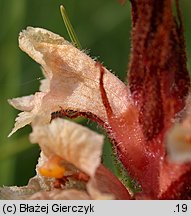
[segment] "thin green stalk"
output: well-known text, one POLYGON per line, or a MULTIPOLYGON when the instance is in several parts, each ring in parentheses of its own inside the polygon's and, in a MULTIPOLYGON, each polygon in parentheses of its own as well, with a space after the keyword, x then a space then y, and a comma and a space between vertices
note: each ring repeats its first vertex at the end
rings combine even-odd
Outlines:
POLYGON ((67 30, 69 36, 74 46, 75 46, 79 49, 82 49, 81 45, 72 26, 72 25, 68 17, 66 10, 62 4, 60 7, 61 14, 67 30))

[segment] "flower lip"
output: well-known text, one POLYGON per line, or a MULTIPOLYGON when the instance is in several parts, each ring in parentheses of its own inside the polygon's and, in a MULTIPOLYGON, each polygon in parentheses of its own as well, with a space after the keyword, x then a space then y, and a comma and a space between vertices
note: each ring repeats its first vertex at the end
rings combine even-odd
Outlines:
POLYGON ((19 36, 19 40, 28 40, 32 42, 30 43, 35 43, 33 42, 40 43, 56 44, 58 45, 71 44, 62 37, 57 34, 51 32, 51 31, 41 28, 27 27, 27 29, 22 31, 19 36))
POLYGON ((44 67, 45 65, 45 63, 43 59, 43 55, 40 51, 39 53, 38 46, 41 44, 47 44, 52 45, 50 44, 62 45, 66 45, 70 43, 63 38, 58 35, 51 32, 47 30, 41 28, 27 27, 27 29, 22 31, 19 35, 19 47, 24 51, 28 53, 33 59, 39 63, 44 67))
POLYGON ((76 124, 72 122, 58 118, 53 120, 50 124, 42 126, 37 125, 33 125, 33 131, 31 135, 30 134, 30 139, 32 143, 39 143, 40 146, 45 156, 49 157, 53 155, 57 155, 58 156, 69 163, 73 164, 77 168, 84 172, 90 176, 93 176, 97 167, 98 167, 101 161, 100 160, 102 150, 103 140, 103 136, 96 133, 82 126, 76 124))

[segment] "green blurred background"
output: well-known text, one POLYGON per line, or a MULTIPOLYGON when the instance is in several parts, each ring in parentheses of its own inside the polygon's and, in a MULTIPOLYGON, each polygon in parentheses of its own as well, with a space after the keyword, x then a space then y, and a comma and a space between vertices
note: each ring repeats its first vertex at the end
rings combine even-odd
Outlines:
MULTIPOLYGON (((85 0, 35 0, 31 1, 23 0, 0 0, 0 96, 0 185, 25 185, 30 177, 35 176, 35 167, 39 154, 39 149, 37 145, 30 144, 28 140, 28 135, 31 130, 30 125, 20 130, 10 138, 6 138, 13 126, 15 117, 19 112, 8 105, 7 99, 31 94, 38 90, 39 84, 39 79, 42 79, 42 74, 39 65, 35 62, 19 49, 17 40, 19 32, 27 26, 42 27, 50 30, 63 36, 69 40, 67 33, 60 14, 59 7, 62 3, 66 8, 70 19, 83 48, 87 50, 92 57, 96 57, 117 75, 121 79, 125 81, 130 48, 130 34, 131 24, 130 5, 128 1, 124 6, 120 5, 117 0, 97 0, 93 1, 85 0)), ((191 19, 190 15, 191 7, 191 0, 181 0, 181 7, 183 11, 188 59, 191 59, 191 19)), ((111 170, 116 171, 109 142, 107 140, 104 148, 103 161, 111 170)), ((97 129, 96 125, 92 123, 88 123, 89 127, 97 129)), ((188 60, 188 66, 190 70, 190 64, 188 60)))

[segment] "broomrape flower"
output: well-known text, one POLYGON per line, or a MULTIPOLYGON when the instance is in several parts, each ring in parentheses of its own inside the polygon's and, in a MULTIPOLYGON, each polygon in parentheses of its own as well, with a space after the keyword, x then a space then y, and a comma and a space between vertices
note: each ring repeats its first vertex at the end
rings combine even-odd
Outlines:
MULTIPOLYGON (((20 128, 30 123, 35 124, 32 136, 37 137, 32 141, 40 143, 43 161, 52 154, 57 157, 49 158, 60 168, 56 168, 56 174, 59 169, 63 172, 59 157, 67 161, 67 154, 54 149, 54 142, 45 146, 44 140, 55 140, 57 132, 50 132, 51 128, 57 128, 56 124, 61 124, 60 120, 54 120, 48 125, 56 111, 59 116, 71 117, 84 116, 93 120, 105 128, 114 145, 118 158, 130 175, 134 179, 140 184, 142 190, 131 197, 127 192, 125 199, 191 199, 191 166, 190 161, 191 157, 190 142, 190 103, 188 99, 190 81, 187 69, 182 20, 178 2, 176 0, 177 18, 172 14, 172 0, 145 0, 141 1, 131 0, 132 6, 132 47, 128 75, 128 86, 123 83, 100 64, 96 62, 84 53, 74 47, 63 38, 45 29, 29 27, 19 34, 19 47, 42 66, 45 78, 41 84, 40 91, 30 96, 9 100, 10 104, 22 111, 17 118, 14 128, 10 135, 20 128)), ((93 181, 94 177, 73 159, 68 162, 72 162, 71 172, 75 172, 76 167, 91 178, 86 187, 93 181)), ((108 187, 116 198, 122 198, 112 192, 112 187, 108 187)), ((48 171, 42 166, 41 175, 48 171)), ((68 164, 62 167, 67 170, 68 164)), ((109 182, 104 182, 104 188, 109 182)), ((88 150, 87 158, 91 154, 88 150)), ((125 189, 121 185, 121 192, 125 189)), ((108 196, 102 193, 101 197, 108 196)), ((64 148, 59 143, 60 149, 64 148)))
POLYGON ((115 199, 129 199, 130 197, 128 192, 121 182, 108 170, 101 164, 101 158, 103 141, 104 137, 76 123, 61 119, 54 119, 50 124, 40 125, 38 121, 34 120, 32 125, 33 131, 30 135, 30 141, 33 143, 38 143, 41 149, 41 154, 36 169, 37 175, 29 181, 29 185, 22 187, 5 187, 0 189, 0 196, 5 199, 115 199))

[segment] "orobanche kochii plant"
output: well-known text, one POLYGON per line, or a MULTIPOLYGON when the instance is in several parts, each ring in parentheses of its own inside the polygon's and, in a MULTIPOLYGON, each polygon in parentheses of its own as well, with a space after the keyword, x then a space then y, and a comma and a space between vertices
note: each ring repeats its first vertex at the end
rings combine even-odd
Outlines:
POLYGON ((191 199, 191 112, 189 91, 190 87, 190 80, 186 65, 186 59, 182 20, 178 0, 175 1, 176 9, 175 16, 172 8, 173 0, 131 0, 132 10, 132 46, 128 74, 128 84, 126 85, 122 82, 99 63, 95 61, 58 35, 44 29, 29 27, 19 34, 19 47, 42 66, 45 78, 41 83, 40 90, 32 95, 8 100, 11 105, 22 111, 16 119, 15 126, 11 134, 28 124, 32 126, 33 130, 30 136, 31 143, 38 143, 41 149, 41 154, 36 170, 37 176, 30 180, 28 185, 20 188, 14 187, 6 187, 1 189, 1 194, 6 195, 10 193, 12 198, 43 199, 191 199), (140 185, 141 189, 133 194, 109 171, 102 165, 100 159, 102 152, 103 136, 62 118, 67 117, 75 118, 79 116, 84 116, 96 122, 104 128, 112 141, 118 159, 131 177, 140 185))

